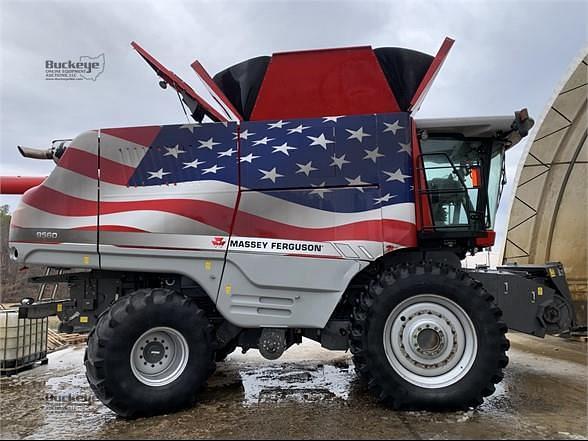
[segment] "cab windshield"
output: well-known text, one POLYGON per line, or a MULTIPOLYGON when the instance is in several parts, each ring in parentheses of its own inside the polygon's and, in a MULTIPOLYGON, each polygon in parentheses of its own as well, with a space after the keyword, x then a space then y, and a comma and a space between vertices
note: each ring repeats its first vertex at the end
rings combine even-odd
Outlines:
POLYGON ((422 157, 422 165, 425 175, 433 225, 433 229, 474 229, 479 231, 493 228, 504 175, 504 161, 502 144, 486 139, 479 139, 445 136, 431 136, 421 141, 422 157))

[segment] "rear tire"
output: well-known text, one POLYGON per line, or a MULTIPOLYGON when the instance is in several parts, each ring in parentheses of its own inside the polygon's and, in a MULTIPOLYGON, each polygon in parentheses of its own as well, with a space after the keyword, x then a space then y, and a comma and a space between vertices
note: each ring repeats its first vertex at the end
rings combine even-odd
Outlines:
POLYGON ((507 328, 500 320, 502 313, 494 304, 492 296, 485 291, 480 283, 472 279, 465 272, 442 264, 426 263, 416 265, 399 265, 381 271, 364 289, 357 293, 352 321, 351 348, 356 369, 367 382, 369 388, 379 400, 396 409, 414 410, 419 409, 442 410, 463 409, 480 405, 485 397, 495 392, 494 385, 503 379, 502 369, 509 363, 506 354, 510 344, 505 336, 507 328))
POLYGON ((103 313, 89 337, 85 358, 86 375, 91 388, 102 402, 121 417, 132 418, 173 412, 193 405, 208 378, 214 371, 215 340, 212 326, 201 309, 189 299, 171 290, 163 289, 143 289, 123 298, 115 303, 103 313))

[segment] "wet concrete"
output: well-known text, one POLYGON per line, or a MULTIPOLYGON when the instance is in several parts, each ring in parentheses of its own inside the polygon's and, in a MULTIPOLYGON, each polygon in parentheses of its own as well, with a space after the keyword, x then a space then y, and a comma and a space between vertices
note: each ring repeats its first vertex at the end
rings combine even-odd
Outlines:
POLYGON ((511 333, 510 363, 504 381, 480 409, 464 412, 439 413, 419 412, 395 412, 378 405, 357 378, 349 355, 341 352, 328 352, 311 341, 290 349, 281 360, 273 362, 266 361, 254 350, 245 355, 235 352, 218 369, 197 407, 173 415, 127 421, 118 418, 94 398, 86 382, 82 365, 83 347, 70 348, 51 354, 49 364, 0 381, 0 434, 2 438, 107 438, 111 439, 130 438, 263 438, 267 439, 298 438, 354 438, 469 439, 499 438, 538 439, 584 439, 588 438, 587 417, 587 373, 586 344, 551 338, 542 340, 511 333))

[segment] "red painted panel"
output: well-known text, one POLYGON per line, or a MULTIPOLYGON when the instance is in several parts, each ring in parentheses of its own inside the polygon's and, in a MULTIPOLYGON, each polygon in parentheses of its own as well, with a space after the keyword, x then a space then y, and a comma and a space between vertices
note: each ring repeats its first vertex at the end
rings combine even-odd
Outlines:
POLYGON ((411 112, 416 112, 419 108, 433 83, 449 52, 454 43, 453 39, 446 37, 439 50, 428 69, 412 99, 408 111, 411 112))
POLYGON ((415 205, 416 215, 416 227, 419 232, 434 225, 433 223, 429 199, 427 194, 421 192, 427 189, 426 177, 424 170, 418 170, 423 168, 423 164, 421 156, 421 150, 415 122, 411 117, 412 145, 413 152, 412 152, 414 176, 415 205))
POLYGON ((475 242, 476 246, 482 248, 487 248, 492 247, 495 243, 496 236, 496 232, 492 230, 489 230, 484 233, 484 236, 475 238, 475 242))
POLYGON ((137 43, 133 41, 131 45, 145 60, 165 82, 179 92, 184 92, 201 106, 206 114, 208 116, 214 121, 227 121, 227 118, 221 114, 199 95, 186 83, 179 77, 171 71, 166 68, 157 60, 137 43))
POLYGON ((395 112, 400 111, 398 104, 388 84, 374 53, 370 47, 317 50, 274 54, 268 67, 250 119, 257 120, 308 118, 328 116, 395 112))
POLYGON ((197 59, 191 65, 196 74, 203 83, 215 101, 224 109, 228 110, 228 112, 234 115, 228 115, 231 120, 243 121, 243 118, 238 111, 226 96, 220 88, 214 81, 213 79, 197 59))
POLYGON ((12 194, 17 195, 25 193, 28 190, 41 184, 47 177, 16 176, 0 176, 0 194, 12 194))

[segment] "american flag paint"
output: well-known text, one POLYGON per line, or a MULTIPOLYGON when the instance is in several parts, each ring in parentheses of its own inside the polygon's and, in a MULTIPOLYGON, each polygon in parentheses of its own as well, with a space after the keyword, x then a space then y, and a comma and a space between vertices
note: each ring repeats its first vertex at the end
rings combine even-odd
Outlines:
POLYGON ((313 119, 293 120, 191 124, 109 129, 84 133, 73 141, 54 171, 42 185, 27 192, 13 222, 13 236, 29 228, 43 228, 87 232, 100 231, 122 234, 114 235, 88 236, 88 241, 102 241, 113 236, 120 246, 136 244, 140 236, 147 247, 162 240, 163 235, 184 235, 188 244, 193 237, 210 237, 210 249, 226 248, 229 236, 319 242, 335 242, 380 247, 380 254, 391 248, 416 246, 412 157, 408 113, 327 117, 313 119))

